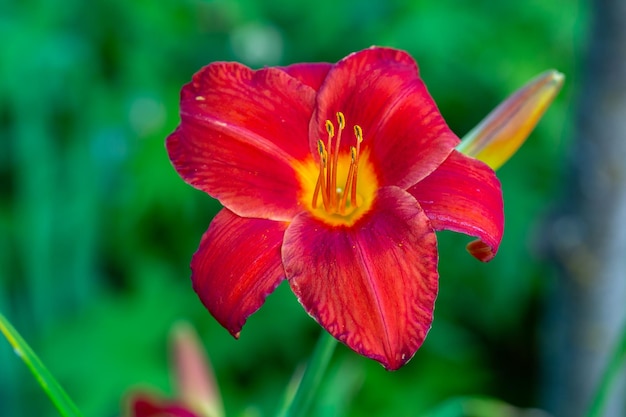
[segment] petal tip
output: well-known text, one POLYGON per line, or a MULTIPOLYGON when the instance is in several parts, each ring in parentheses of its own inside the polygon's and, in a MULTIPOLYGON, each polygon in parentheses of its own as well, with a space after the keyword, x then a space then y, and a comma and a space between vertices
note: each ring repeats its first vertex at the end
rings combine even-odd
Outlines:
POLYGON ((399 370, 400 368, 404 366, 412 359, 416 352, 410 353, 402 352, 404 353, 399 353, 390 361, 385 362, 381 362, 381 363, 385 370, 391 372, 399 370))
POLYGON ((565 74, 557 70, 552 69, 547 71, 546 70, 545 77, 558 86, 562 85, 565 79, 565 74))
POLYGON ((469 243, 466 247, 467 251, 473 256, 477 259, 483 262, 489 262, 494 258, 496 254, 494 250, 487 244, 480 240, 476 240, 469 243))

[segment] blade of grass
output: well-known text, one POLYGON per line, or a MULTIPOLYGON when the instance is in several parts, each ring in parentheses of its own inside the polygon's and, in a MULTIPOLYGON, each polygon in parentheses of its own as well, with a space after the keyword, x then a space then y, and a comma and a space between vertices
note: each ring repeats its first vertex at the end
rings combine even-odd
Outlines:
POLYGON ((324 374, 327 369, 336 346, 337 342, 330 334, 322 329, 321 334, 304 374, 295 391, 287 400, 278 414, 279 417, 303 417, 307 415, 316 396, 324 374))
POLYGON ((28 367, 40 385, 54 404, 62 416, 67 417, 82 417, 81 413, 63 389, 16 330, 0 312, 0 330, 4 335, 13 348, 16 353, 28 367))
POLYGON ((621 334, 607 365, 592 401, 587 417, 601 417, 603 414, 603 410, 615 382, 618 378, 623 367, 626 362, 626 325, 624 325, 621 334))

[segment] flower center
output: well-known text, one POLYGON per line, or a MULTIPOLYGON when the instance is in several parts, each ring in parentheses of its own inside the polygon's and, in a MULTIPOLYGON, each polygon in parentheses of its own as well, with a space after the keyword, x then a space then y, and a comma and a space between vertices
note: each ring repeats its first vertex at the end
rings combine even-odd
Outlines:
POLYGON ((329 214, 335 214, 344 215, 358 207, 357 196, 357 183, 360 145, 363 140, 362 131, 359 125, 354 125, 354 132, 356 139, 356 146, 350 146, 350 159, 347 177, 343 186, 337 183, 337 177, 339 161, 339 153, 343 131, 345 127, 345 118, 342 112, 337 112, 338 126, 336 138, 334 126, 330 120, 326 121, 325 125, 328 136, 326 146, 322 140, 318 140, 318 152, 320 157, 319 166, 319 173, 312 199, 312 207, 317 209, 320 196, 323 203, 324 210, 329 214))
POLYGON ((364 139, 363 132, 359 125, 353 125, 354 145, 350 146, 347 153, 345 145, 342 149, 342 134, 345 134, 346 123, 343 113, 337 112, 337 127, 329 119, 325 123, 325 129, 327 133, 326 141, 318 140, 317 145, 319 161, 303 170, 301 181, 303 185, 303 201, 313 215, 331 225, 351 225, 366 212, 369 210, 377 189, 377 179, 369 159, 369 153, 362 150, 361 145, 364 139))

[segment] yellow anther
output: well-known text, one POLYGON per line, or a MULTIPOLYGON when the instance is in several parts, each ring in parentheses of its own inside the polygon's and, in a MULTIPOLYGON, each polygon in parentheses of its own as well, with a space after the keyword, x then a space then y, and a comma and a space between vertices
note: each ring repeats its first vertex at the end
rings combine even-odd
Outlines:
POLYGON ((319 139, 317 143, 318 147, 318 152, 320 156, 321 160, 325 167, 327 158, 327 153, 325 145, 324 145, 323 141, 320 140, 319 139))
POLYGON ((357 142, 360 143, 363 141, 363 136, 361 127, 359 125, 355 125, 354 128, 354 132, 357 139, 357 142))
POLYGON ((340 130, 344 128, 345 126, 345 118, 343 113, 341 112, 337 112, 337 117, 339 128, 340 130))
POLYGON ((326 120, 325 124, 326 130, 330 138, 331 136, 331 139, 334 135, 334 127, 331 121, 330 120, 326 120))
POLYGON ((320 155, 324 152, 325 148, 324 143, 320 140, 317 141, 318 148, 318 152, 320 155))

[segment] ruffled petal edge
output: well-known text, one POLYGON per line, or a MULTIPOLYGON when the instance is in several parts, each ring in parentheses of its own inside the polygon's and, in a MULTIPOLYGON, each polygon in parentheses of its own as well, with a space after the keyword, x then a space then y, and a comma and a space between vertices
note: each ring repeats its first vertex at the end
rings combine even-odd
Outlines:
POLYGON ((496 254, 501 241, 504 229, 504 217, 501 185, 494 171, 482 162, 454 151, 438 169, 408 190, 419 202, 436 230, 449 230, 477 237, 479 241, 470 243, 467 248, 472 255, 483 262, 490 261, 496 254))

